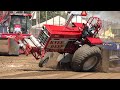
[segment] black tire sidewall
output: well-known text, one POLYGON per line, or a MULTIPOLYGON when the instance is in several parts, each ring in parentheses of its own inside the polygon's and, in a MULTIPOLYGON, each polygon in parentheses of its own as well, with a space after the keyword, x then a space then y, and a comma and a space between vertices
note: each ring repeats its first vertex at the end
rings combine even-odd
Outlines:
MULTIPOLYGON (((82 56, 83 57, 83 59, 81 58, 81 60, 78 60, 76 61, 76 57, 78 57, 77 53, 85 53, 84 50, 86 50, 87 49, 90 50, 90 48, 92 48, 92 47, 89 48, 89 47, 86 48, 86 46, 84 47, 79 48, 77 51, 74 53, 73 58, 72 57, 71 68, 73 71, 79 72, 79 71, 83 71, 83 72, 96 71, 97 68, 97 65, 99 65, 99 64, 102 61, 102 56, 99 50, 97 49, 97 47, 96 47, 96 50, 95 49, 91 49, 92 51, 90 51, 90 53, 88 52, 86 53, 87 56, 84 57, 84 56, 82 56), (83 70, 83 66, 84 64, 89 58, 91 58, 91 57, 96 56, 97 57, 97 61, 96 64, 90 69, 89 70, 83 70), (78 52, 79 49, 81 52, 78 52), (86 48, 86 49, 83 49, 83 48, 86 48), (97 51, 96 51, 97 50, 97 51), (76 55, 77 55, 77 56, 76 55)), ((79 54, 80 55, 80 54, 79 54)))
POLYGON ((79 71, 94 71, 95 68, 99 63, 101 59, 101 54, 97 53, 94 53, 90 55, 83 60, 82 60, 80 64, 79 62, 80 68, 81 70, 79 71), (92 57, 95 56, 97 57, 97 62, 96 63, 91 69, 87 70, 83 70, 83 65, 84 65, 87 60, 88 62, 88 59, 92 57))

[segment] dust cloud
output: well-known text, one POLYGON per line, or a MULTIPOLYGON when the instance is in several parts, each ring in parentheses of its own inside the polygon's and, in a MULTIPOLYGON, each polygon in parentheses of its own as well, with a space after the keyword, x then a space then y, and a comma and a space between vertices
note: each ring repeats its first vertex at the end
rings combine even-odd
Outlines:
POLYGON ((120 11, 90 11, 88 12, 89 14, 87 15, 92 16, 92 15, 95 16, 99 17, 103 20, 108 21, 114 23, 119 23, 120 25, 120 11))
MULTIPOLYGON (((102 19, 103 20, 108 21, 114 23, 119 23, 120 25, 120 11, 87 11, 88 13, 88 17, 92 16, 96 16, 102 19)), ((70 16, 72 14, 80 14, 82 12, 80 11, 71 11, 69 15, 70 16)))

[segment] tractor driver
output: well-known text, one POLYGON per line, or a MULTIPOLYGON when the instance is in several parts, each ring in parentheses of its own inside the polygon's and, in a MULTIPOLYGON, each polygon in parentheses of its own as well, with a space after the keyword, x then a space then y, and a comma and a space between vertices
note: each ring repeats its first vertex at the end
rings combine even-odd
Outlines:
POLYGON ((89 29, 89 33, 90 35, 94 35, 96 30, 101 27, 99 26, 101 25, 98 25, 97 23, 95 24, 89 29))
POLYGON ((99 26, 98 24, 94 24, 91 28, 88 27, 90 26, 83 23, 83 27, 84 26, 82 38, 85 38, 83 37, 94 35, 96 29, 100 27, 99 26))
POLYGON ((21 29, 20 18, 16 18, 14 21, 14 33, 22 33, 21 29), (17 27, 16 28, 16 26, 17 26, 17 27), (19 26, 19 27, 18 28, 18 26, 19 26))
POLYGON ((86 37, 88 34, 88 30, 89 28, 87 24, 83 23, 83 31, 82 38, 86 37))
POLYGON ((16 19, 15 17, 14 24, 20 24, 20 18, 17 17, 16 19))

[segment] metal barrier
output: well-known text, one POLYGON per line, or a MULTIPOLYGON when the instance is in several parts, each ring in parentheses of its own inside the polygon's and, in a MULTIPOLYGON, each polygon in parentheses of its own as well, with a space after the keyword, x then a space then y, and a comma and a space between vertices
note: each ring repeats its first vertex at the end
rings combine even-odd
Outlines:
POLYGON ((0 26, 0 33, 8 33, 7 28, 7 26, 2 27, 4 26, 0 26))
POLYGON ((103 45, 105 49, 109 50, 110 54, 111 57, 113 55, 120 56, 120 43, 110 42, 104 42, 103 45))

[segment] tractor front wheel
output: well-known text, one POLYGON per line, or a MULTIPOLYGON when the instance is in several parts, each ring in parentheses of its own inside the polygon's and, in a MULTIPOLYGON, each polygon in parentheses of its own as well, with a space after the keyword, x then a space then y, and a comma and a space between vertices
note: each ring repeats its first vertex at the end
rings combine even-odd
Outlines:
POLYGON ((73 71, 92 71, 96 69, 98 64, 99 64, 102 58, 101 54, 101 50, 96 46, 89 47, 88 45, 83 45, 82 47, 78 48, 78 51, 77 49, 73 56, 71 63, 71 67, 73 71))

